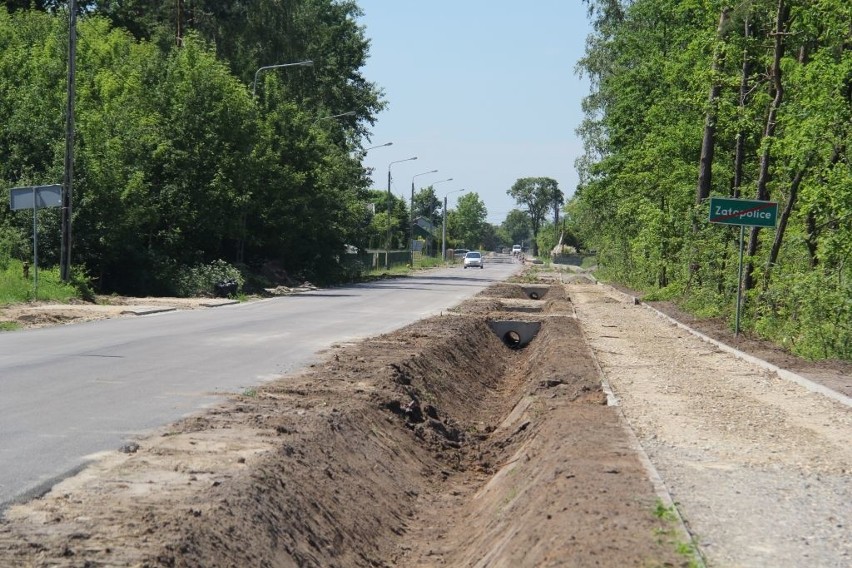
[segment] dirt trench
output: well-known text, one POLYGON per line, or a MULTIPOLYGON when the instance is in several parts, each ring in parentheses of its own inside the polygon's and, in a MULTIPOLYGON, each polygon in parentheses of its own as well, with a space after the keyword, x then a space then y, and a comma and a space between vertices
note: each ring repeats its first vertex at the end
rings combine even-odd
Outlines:
POLYGON ((539 286, 500 284, 449 314, 415 323, 396 332, 330 350, 324 362, 299 375, 287 377, 234 397, 231 401, 101 457, 80 474, 62 482, 43 498, 8 509, 0 529, 1 566, 508 566, 681 566, 690 560, 675 550, 687 539, 672 522, 654 514, 658 499, 615 408, 607 406, 597 363, 587 345, 562 285, 539 286), (514 319, 541 324, 529 345, 511 347, 489 327, 489 322, 514 319))

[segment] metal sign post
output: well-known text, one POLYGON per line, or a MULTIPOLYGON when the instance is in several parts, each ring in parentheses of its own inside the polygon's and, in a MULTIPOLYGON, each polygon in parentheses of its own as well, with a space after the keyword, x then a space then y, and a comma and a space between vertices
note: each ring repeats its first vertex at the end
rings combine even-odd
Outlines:
POLYGON ((10 206, 12 210, 33 208, 33 239, 34 299, 37 299, 38 287, 38 263, 37 212, 40 207, 60 207, 62 200, 62 185, 49 185, 45 186, 29 186, 10 189, 10 206))
POLYGON ((735 320, 735 337, 739 334, 742 297, 743 263, 744 233, 744 226, 765 227, 776 227, 778 206, 777 202, 710 197, 710 207, 709 222, 717 224, 740 225, 739 248, 738 283, 735 320))

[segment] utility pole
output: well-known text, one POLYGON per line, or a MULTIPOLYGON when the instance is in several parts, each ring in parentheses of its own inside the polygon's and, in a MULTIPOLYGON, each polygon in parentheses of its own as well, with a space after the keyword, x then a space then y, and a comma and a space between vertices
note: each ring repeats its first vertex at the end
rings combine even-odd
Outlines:
POLYGON ((68 62, 66 123, 66 143, 64 165, 64 176, 61 203, 61 226, 60 276, 63 282, 70 281, 72 231, 71 223, 72 219, 74 127, 75 83, 76 35, 76 15, 77 5, 76 0, 69 0, 69 39, 68 62))

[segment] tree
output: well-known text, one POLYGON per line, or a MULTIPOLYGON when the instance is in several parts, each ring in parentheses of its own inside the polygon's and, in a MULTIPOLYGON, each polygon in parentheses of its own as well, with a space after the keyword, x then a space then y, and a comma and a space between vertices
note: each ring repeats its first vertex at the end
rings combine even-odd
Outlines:
MULTIPOLYGON (((696 202, 699 203, 709 197, 712 184, 712 171, 715 148, 715 137, 716 125, 721 88, 719 72, 722 56, 721 50, 717 47, 714 51, 711 70, 711 86, 709 91, 699 163, 699 172, 696 193, 696 202)), ((722 8, 717 31, 717 40, 721 41, 728 21, 729 13, 729 8, 726 6, 722 8)))
POLYGON ((533 255, 538 255, 537 237, 540 228, 548 212, 555 205, 558 211, 558 206, 564 201, 564 197, 555 179, 544 177, 519 178, 507 192, 511 196, 515 199, 518 204, 526 207, 526 213, 529 219, 533 235, 533 255))
POLYGON ((448 216, 448 228, 452 235, 461 241, 463 245, 469 248, 478 248, 482 246, 487 234, 486 226, 487 210, 484 203, 475 192, 462 194, 458 199, 456 209, 450 212, 448 216))
POLYGON ((531 226, 530 219, 527 213, 518 209, 513 209, 508 214, 506 218, 501 225, 501 231, 505 240, 508 245, 529 243, 531 235, 531 226))
POLYGON ((421 217, 428 219, 434 224, 439 217, 442 205, 436 194, 433 186, 429 186, 421 189, 414 194, 414 207, 413 214, 414 218, 421 217))
POLYGON ((805 355, 852 357, 852 316, 846 298, 852 296, 850 264, 839 260, 852 252, 852 224, 848 223, 852 171, 848 168, 852 105, 852 60, 849 47, 852 6, 843 1, 753 0, 748 2, 636 0, 587 0, 594 27, 577 70, 589 78, 592 90, 583 103, 585 118, 578 132, 583 137, 584 155, 577 163, 581 181, 566 211, 568 225, 585 246, 597 249, 600 270, 606 277, 640 289, 666 288, 700 309, 712 312, 715 306, 730 304, 737 290, 735 231, 708 224, 704 197, 712 195, 750 195, 779 202, 781 212, 777 229, 750 230, 747 289, 759 278, 763 285, 749 293, 744 325, 768 337, 781 339, 805 355), (761 246, 759 238, 771 240, 771 246, 761 246))
MULTIPOLYGON (((169 0, 104 0, 87 4, 78 28, 77 137, 75 183, 75 261, 84 263, 102 290, 142 294, 168 292, 178 271, 217 259, 259 267, 268 260, 281 261, 291 275, 320 280, 334 280, 339 256, 347 244, 366 242, 369 224, 363 205, 368 181, 357 154, 375 113, 383 107, 380 90, 360 76, 368 47, 355 2, 327 0, 252 0, 173 2, 169 0), (313 59, 314 67, 262 74, 256 99, 251 97, 253 76, 260 65, 279 62, 313 59), (317 123, 317 117, 353 111, 355 115, 317 123)), ((65 61, 67 18, 49 2, 35 2, 31 11, 18 1, 13 14, 0 5, 0 175, 8 185, 61 180, 63 117, 65 61)), ((21 215, 0 210, 1 231, 25 235, 26 223, 21 215)), ((391 214, 404 232, 409 218, 404 203, 391 214)), ((50 263, 52 246, 46 239, 44 259, 50 263)), ((52 212, 43 213, 44 225, 52 223, 52 212)))

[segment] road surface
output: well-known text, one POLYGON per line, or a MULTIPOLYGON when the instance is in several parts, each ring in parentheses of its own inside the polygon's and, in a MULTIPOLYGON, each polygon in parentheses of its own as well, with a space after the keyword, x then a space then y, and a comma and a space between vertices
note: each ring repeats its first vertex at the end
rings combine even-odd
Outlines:
POLYGON ((263 382, 297 370, 317 359, 317 354, 332 345, 384 333, 446 309, 516 272, 521 265, 488 263, 484 270, 442 269, 425 272, 417 276, 320 291, 217 308, 93 322, 0 334, 0 512, 10 503, 38 495, 59 480, 81 469, 96 453, 115 450, 140 435, 263 382))

